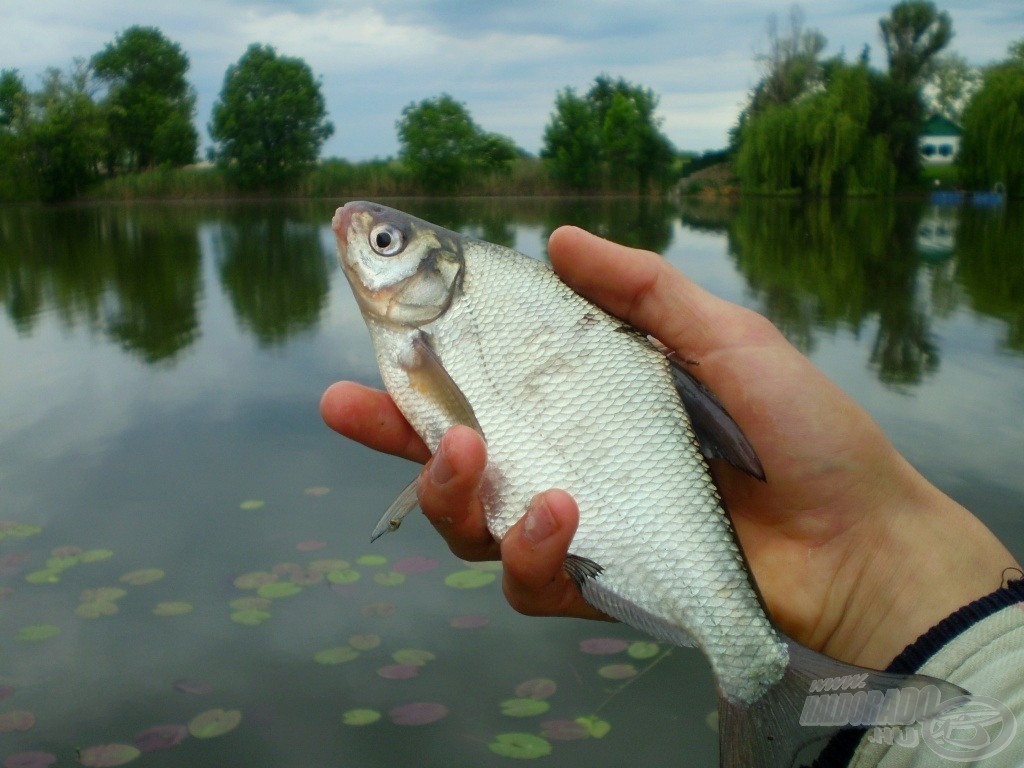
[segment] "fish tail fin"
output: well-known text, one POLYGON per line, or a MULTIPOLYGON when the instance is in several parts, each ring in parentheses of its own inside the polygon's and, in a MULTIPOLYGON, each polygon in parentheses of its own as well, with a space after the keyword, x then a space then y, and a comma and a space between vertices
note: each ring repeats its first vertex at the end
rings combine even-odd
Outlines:
POLYGON ((967 692, 954 684, 933 677, 882 672, 840 662, 786 638, 789 650, 789 663, 782 678, 752 704, 744 705, 719 697, 719 730, 720 764, 723 768, 789 768, 813 763, 830 738, 843 729, 905 726, 931 719, 962 702, 967 692))

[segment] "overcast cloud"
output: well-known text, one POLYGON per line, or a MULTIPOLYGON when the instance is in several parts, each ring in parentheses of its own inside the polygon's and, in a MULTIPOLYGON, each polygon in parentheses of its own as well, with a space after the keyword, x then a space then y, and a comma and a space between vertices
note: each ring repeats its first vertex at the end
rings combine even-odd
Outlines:
MULTIPOLYGON (((571 85, 584 92, 597 74, 604 72, 651 87, 660 97, 665 132, 678 148, 699 150, 723 146, 749 89, 760 78, 754 55, 766 48, 766 20, 773 12, 785 19, 790 4, 765 0, 684 1, 680 0, 521 0, 512 3, 483 0, 391 0, 355 2, 348 0, 182 0, 154 2, 139 0, 0 0, 0 68, 18 68, 33 89, 46 66, 69 67, 74 57, 89 57, 111 41, 117 32, 135 24, 155 26, 184 49, 191 61, 190 78, 199 95, 197 122, 204 131, 227 69, 252 42, 271 43, 280 54, 304 58, 319 78, 336 131, 323 153, 358 160, 397 154, 394 122, 405 105, 446 91, 465 104, 481 127, 508 135, 526 150, 536 153, 558 89, 571 85)), ((936 5, 952 14, 955 35, 951 48, 978 65, 1003 57, 1010 42, 1024 36, 1024 0, 939 0, 936 5)), ((829 40, 828 54, 844 51, 852 59, 869 43, 876 67, 885 64, 877 24, 893 3, 870 0, 809 0, 801 4, 807 26, 820 29, 829 40)))

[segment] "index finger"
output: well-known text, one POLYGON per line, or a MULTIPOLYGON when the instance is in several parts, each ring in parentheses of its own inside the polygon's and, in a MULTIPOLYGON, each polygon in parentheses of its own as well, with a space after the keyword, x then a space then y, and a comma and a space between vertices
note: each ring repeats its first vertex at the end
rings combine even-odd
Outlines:
POLYGON ((373 449, 423 463, 430 459, 430 452, 387 393, 352 382, 344 381, 330 385, 322 397, 320 405, 321 414, 326 424, 336 431, 373 449))

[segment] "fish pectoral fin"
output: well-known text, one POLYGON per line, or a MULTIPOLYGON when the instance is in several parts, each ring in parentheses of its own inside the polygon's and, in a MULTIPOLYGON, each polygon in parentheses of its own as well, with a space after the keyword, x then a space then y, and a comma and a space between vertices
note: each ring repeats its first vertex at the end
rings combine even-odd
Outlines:
POLYGON ((417 489, 417 482, 418 478, 414 478, 401 492, 397 498, 393 501, 372 531, 370 539, 372 543, 386 533, 397 530, 406 516, 418 506, 417 489))
POLYGON ((442 402, 456 424, 463 424, 470 427, 483 437, 484 434, 471 405, 465 395, 445 368, 443 363, 433 346, 429 335, 421 331, 411 342, 413 353, 410 360, 400 362, 403 368, 409 376, 413 386, 429 390, 442 402))
POLYGON ((703 455, 708 459, 723 459, 733 466, 762 481, 766 480, 764 469, 753 447, 738 425, 711 390, 690 373, 679 360, 674 352, 667 353, 676 389, 689 416, 703 455))
POLYGON ((593 579, 600 575, 604 569, 601 565, 590 559, 569 553, 566 557, 563 566, 566 572, 581 591, 584 585, 588 580, 593 579))

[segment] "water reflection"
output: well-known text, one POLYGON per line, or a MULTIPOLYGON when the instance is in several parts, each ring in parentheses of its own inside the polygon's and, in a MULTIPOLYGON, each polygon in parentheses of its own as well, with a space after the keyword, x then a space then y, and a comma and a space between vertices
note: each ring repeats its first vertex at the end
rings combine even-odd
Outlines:
MULTIPOLYGON (((670 248, 679 218, 688 229, 723 234, 728 255, 756 303, 801 350, 813 350, 820 336, 846 329, 855 335, 870 334, 866 362, 883 382, 899 387, 918 384, 938 369, 941 357, 932 325, 964 305, 1006 323, 1005 348, 1024 352, 1024 264, 1019 247, 1024 238, 1024 219, 1013 205, 996 210, 934 208, 923 204, 849 200, 809 204, 788 200, 746 200, 739 204, 621 200, 449 200, 405 200, 395 204, 436 223, 506 246, 522 245, 523 232, 536 230, 539 245, 556 226, 570 222, 625 244, 663 252, 670 248)), ((65 327, 81 326, 101 333, 147 363, 173 361, 199 337, 203 283, 202 263, 205 255, 238 323, 262 346, 277 345, 318 325, 327 305, 334 255, 326 229, 333 202, 206 207, 184 205, 122 208, 8 209, 0 211, 0 303, 19 334, 31 334, 41 315, 52 312, 65 327)))

